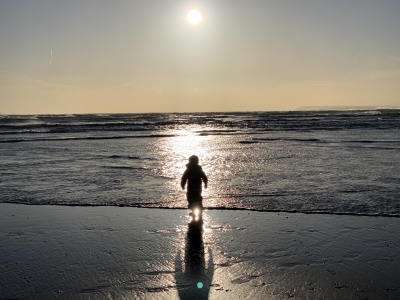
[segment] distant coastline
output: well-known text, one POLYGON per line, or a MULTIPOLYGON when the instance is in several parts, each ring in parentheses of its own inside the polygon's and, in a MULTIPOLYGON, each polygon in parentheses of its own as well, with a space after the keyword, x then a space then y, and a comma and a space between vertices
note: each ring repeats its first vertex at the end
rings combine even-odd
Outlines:
POLYGON ((296 109, 298 111, 345 111, 364 110, 395 110, 400 109, 400 106, 303 106, 296 109))

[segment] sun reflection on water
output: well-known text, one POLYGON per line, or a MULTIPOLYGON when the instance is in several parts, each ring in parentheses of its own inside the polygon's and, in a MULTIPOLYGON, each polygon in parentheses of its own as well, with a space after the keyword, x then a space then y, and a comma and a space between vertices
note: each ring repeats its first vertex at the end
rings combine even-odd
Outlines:
MULTIPOLYGON (((200 136, 196 133, 188 130, 179 130, 172 133, 177 136, 163 140, 158 146, 157 150, 164 158, 164 163, 161 170, 159 170, 162 176, 170 178, 175 178, 178 180, 170 182, 172 183, 171 189, 174 190, 179 186, 179 181, 185 169, 188 162, 188 158, 192 155, 197 155, 200 161, 199 162, 205 172, 209 174, 209 162, 212 156, 208 146, 215 137, 213 136, 200 136)), ((203 190, 203 196, 208 196, 207 190, 203 190)))
POLYGON ((226 206, 231 200, 230 194, 234 193, 235 187, 231 180, 236 177, 235 170, 231 167, 231 163, 236 156, 241 154, 239 144, 231 138, 218 134, 213 133, 214 128, 206 128, 197 126, 193 126, 185 129, 177 130, 173 130, 166 132, 170 137, 158 139, 149 148, 150 154, 158 159, 151 166, 154 177, 165 179, 163 188, 164 192, 162 201, 169 207, 187 207, 186 192, 182 191, 180 184, 180 180, 190 156, 195 155, 199 156, 199 163, 202 167, 208 178, 208 189, 203 188, 202 194, 204 207, 217 207, 226 206))

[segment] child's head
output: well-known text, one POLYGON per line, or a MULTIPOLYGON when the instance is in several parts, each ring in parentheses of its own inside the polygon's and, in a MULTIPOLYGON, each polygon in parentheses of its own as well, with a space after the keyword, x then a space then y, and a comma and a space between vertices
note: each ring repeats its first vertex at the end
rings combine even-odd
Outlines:
POLYGON ((193 165, 197 165, 199 162, 199 158, 195 155, 193 155, 189 157, 189 163, 193 165))

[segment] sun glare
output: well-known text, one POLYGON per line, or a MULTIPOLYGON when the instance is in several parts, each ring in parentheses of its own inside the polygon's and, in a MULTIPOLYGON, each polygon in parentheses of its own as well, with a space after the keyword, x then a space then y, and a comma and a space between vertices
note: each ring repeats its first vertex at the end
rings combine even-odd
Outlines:
POLYGON ((195 9, 193 9, 188 12, 187 17, 188 22, 194 25, 200 23, 200 22, 202 19, 201 13, 197 10, 195 9))

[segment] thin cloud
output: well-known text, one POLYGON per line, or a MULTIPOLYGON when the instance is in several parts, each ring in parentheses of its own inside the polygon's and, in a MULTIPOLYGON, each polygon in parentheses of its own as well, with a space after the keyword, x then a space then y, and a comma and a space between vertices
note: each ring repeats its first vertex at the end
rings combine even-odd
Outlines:
POLYGON ((132 85, 136 83, 134 82, 130 82, 132 83, 128 83, 120 85, 110 87, 107 89, 114 89, 122 87, 132 85))
POLYGON ((355 56, 353 59, 356 59, 357 58, 365 52, 363 50, 362 52, 355 56))

